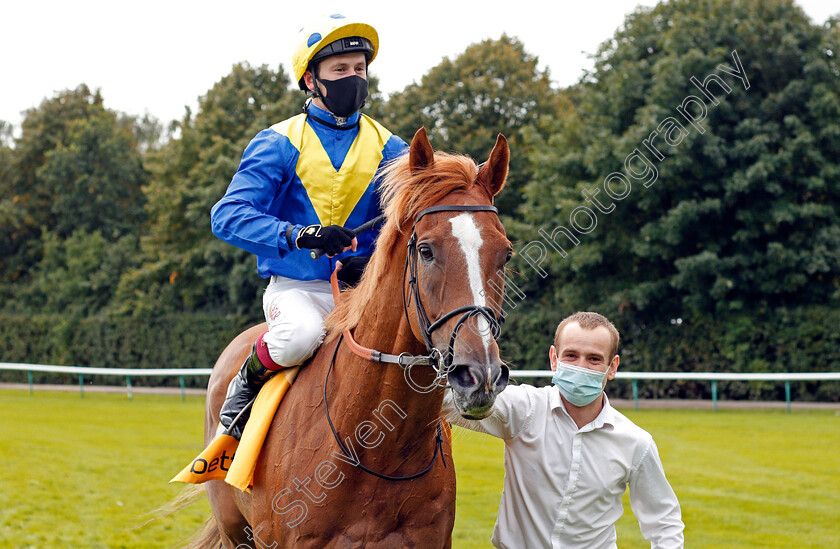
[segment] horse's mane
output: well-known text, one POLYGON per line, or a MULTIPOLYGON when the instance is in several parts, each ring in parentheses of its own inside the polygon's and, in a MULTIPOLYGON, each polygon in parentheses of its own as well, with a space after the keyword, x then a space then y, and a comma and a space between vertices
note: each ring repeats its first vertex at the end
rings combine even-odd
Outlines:
POLYGON ((402 263, 395 264, 394 260, 398 253, 405 253, 397 248, 401 235, 411 230, 414 220, 421 211, 440 202, 444 197, 454 191, 470 189, 477 178, 477 166, 471 158, 463 155, 434 152, 434 165, 428 168, 412 171, 409 165, 409 155, 405 154, 383 169, 380 190, 386 221, 377 239, 374 252, 366 268, 364 276, 356 288, 343 292, 339 303, 334 311, 327 316, 325 323, 331 337, 342 331, 356 327, 366 307, 382 298, 383 288, 381 282, 389 271, 396 269, 402 270, 402 263))

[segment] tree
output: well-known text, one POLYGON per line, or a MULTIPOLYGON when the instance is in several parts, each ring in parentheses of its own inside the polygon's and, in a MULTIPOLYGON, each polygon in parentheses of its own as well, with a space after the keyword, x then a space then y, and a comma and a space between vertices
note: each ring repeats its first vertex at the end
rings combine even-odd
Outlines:
POLYGON ((104 110, 102 98, 98 91, 92 93, 87 86, 83 84, 72 90, 66 90, 59 93, 52 99, 44 100, 39 107, 26 111, 22 126, 21 137, 16 141, 13 163, 14 178, 12 182, 12 190, 19 199, 20 206, 29 210, 34 216, 35 225, 40 226, 49 216, 50 192, 38 186, 37 170, 44 164, 47 153, 65 142, 72 123, 84 120, 104 110))
POLYGON ((89 233, 86 229, 78 229, 66 238, 61 237, 55 232, 45 232, 42 237, 43 257, 33 270, 31 283, 18 289, 14 307, 7 307, 10 311, 18 313, 31 313, 37 311, 58 313, 67 318, 82 318, 96 315, 108 309, 116 289, 115 281, 124 273, 139 263, 139 231, 122 236, 115 241, 112 237, 106 238, 99 229, 89 233))
POLYGON ((425 126, 436 149, 465 154, 482 160, 493 147, 498 133, 505 134, 511 146, 511 170, 505 190, 498 198, 497 205, 504 214, 511 214, 519 200, 520 189, 529 176, 524 167, 526 156, 520 134, 522 129, 534 123, 541 115, 554 114, 561 105, 557 92, 551 89, 548 71, 537 70, 538 58, 527 53, 518 39, 504 35, 497 40, 487 40, 470 46, 454 60, 447 58, 423 76, 419 84, 411 84, 404 91, 393 94, 388 102, 383 123, 393 131, 409 141, 420 126, 425 126))
POLYGON ((766 311, 778 307, 840 300, 840 183, 837 160, 840 156, 840 82, 836 51, 840 51, 836 20, 823 27, 811 24, 800 8, 785 0, 673 2, 636 10, 598 52, 594 72, 569 92, 575 108, 557 121, 546 122, 529 133, 530 159, 535 178, 526 187, 520 213, 538 244, 519 256, 519 264, 565 312, 586 307, 616 316, 654 322, 687 316, 744 311, 766 311), (537 262, 540 244, 547 257, 537 262), (555 239, 538 234, 537 228, 555 239))
MULTIPOLYGON (((11 124, 3 120, 0 120, 0 146, 4 149, 10 148, 13 142, 13 128, 11 124)), ((6 160, 4 157, 4 161, 6 160)))
POLYGON ((0 274, 9 276, 18 270, 10 267, 13 262, 9 259, 18 251, 18 230, 25 225, 25 216, 23 212, 17 205, 18 200, 14 194, 13 173, 14 150, 11 146, 13 141, 11 125, 0 120, 0 259, 0 274))
POLYGON ((98 231, 108 240, 113 241, 129 233, 137 233, 144 218, 144 196, 141 189, 147 178, 130 129, 122 127, 113 113, 102 110, 86 118, 70 121, 66 127, 66 135, 63 141, 44 154, 44 162, 36 172, 37 186, 48 199, 48 217, 41 227, 54 232, 59 238, 65 239, 78 230, 89 232, 98 231))
POLYGON ((181 310, 211 310, 237 313, 259 311, 258 296, 262 281, 256 276, 254 258, 245 252, 219 241, 210 231, 209 214, 211 207, 224 194, 248 142, 261 130, 298 112, 303 102, 303 93, 290 91, 290 81, 281 69, 273 70, 266 66, 252 67, 247 64, 236 64, 230 73, 213 86, 199 101, 199 111, 194 119, 189 111, 175 129, 175 136, 160 150, 149 152, 147 165, 153 176, 145 190, 148 201, 149 229, 142 239, 143 265, 122 277, 115 306, 120 310, 135 313, 181 310))
POLYGON ((142 155, 158 150, 162 146, 165 135, 164 127, 158 119, 146 112, 142 117, 123 115, 120 118, 120 123, 131 129, 136 143, 138 152, 142 155))
POLYGON ((2 178, 3 195, 0 204, 0 244, 4 253, 0 262, 0 273, 9 281, 26 280, 31 268, 42 258, 42 234, 56 230, 58 238, 66 238, 78 228, 88 231, 100 230, 111 242, 129 232, 136 231, 143 219, 141 187, 146 177, 130 128, 119 122, 116 114, 105 109, 100 94, 81 85, 74 90, 66 90, 43 102, 38 108, 27 111, 22 126, 21 136, 15 140, 14 148, 5 148, 2 178))

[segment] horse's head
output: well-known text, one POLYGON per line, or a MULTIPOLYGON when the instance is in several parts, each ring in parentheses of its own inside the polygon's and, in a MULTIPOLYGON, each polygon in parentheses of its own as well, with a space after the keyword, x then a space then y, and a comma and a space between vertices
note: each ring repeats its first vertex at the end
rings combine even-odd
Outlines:
POLYGON ((441 362, 453 391, 456 407, 465 418, 480 419, 490 414, 496 396, 507 386, 509 371, 500 358, 497 342, 502 313, 505 265, 511 257, 512 248, 497 214, 492 207, 494 197, 503 187, 508 171, 509 151, 506 139, 500 134, 487 162, 479 168, 475 179, 454 187, 444 181, 447 177, 465 177, 446 167, 445 161, 436 162, 436 156, 422 127, 412 140, 409 156, 409 171, 416 176, 421 176, 431 194, 449 188, 455 188, 416 213, 408 251, 406 291, 408 312, 413 319, 412 328, 417 337, 442 353, 441 362))

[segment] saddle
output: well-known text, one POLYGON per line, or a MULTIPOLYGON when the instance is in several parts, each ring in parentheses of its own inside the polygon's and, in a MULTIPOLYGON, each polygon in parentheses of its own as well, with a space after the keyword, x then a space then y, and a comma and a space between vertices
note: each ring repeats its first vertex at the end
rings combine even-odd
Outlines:
POLYGON ((253 476, 257 459, 262 448, 267 433, 281 400, 293 382, 300 368, 300 366, 280 371, 265 383, 257 395, 240 441, 225 433, 221 424, 215 437, 197 457, 170 481, 198 484, 211 480, 222 480, 244 492, 250 492, 253 485, 253 476))

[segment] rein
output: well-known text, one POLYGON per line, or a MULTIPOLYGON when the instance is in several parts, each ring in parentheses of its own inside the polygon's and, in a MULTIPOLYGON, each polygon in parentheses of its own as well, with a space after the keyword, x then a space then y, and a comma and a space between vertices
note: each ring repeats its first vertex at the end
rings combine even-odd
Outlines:
POLYGON ((325 378, 324 389, 324 401, 327 419, 335 439, 344 455, 357 467, 370 474, 386 480, 397 481, 410 480, 421 476, 430 471, 434 464, 439 453, 445 466, 447 465, 443 456, 442 441, 443 441, 441 423, 438 421, 436 433, 435 450, 431 460, 425 469, 417 473, 411 475, 399 477, 386 475, 372 470, 361 464, 361 461, 352 453, 347 448, 342 442, 332 421, 329 412, 327 397, 327 384, 330 373, 335 363, 338 350, 344 337, 343 333, 339 338, 334 350, 332 358, 325 378))
MULTIPOLYGON (((441 212, 464 211, 489 211, 498 215, 497 208, 487 205, 439 205, 424 209, 418 215, 412 227, 412 234, 408 242, 403 284, 403 303, 407 321, 408 319, 408 305, 404 289, 407 275, 410 294, 413 298, 419 324, 427 350, 428 355, 413 355, 406 353, 395 355, 365 347, 356 342, 349 329, 344 330, 337 341, 327 372, 324 385, 324 402, 328 422, 341 451, 360 469, 379 478, 396 481, 413 479, 421 476, 431 470, 439 453, 446 467, 443 455, 441 422, 437 423, 435 450, 431 460, 425 469, 417 473, 402 477, 391 476, 376 472, 361 464, 347 448, 342 441, 330 417, 327 399, 327 383, 341 344, 345 340, 350 350, 359 357, 373 362, 399 364, 403 369, 416 365, 429 365, 437 372, 435 383, 444 383, 451 367, 455 341, 461 329, 471 317, 479 315, 485 318, 490 326, 495 340, 500 336, 500 323, 505 319, 502 315, 497 320, 495 311, 488 306, 470 305, 457 308, 445 314, 434 322, 430 322, 417 290, 417 244, 416 225, 424 215, 441 212), (459 314, 461 315, 451 333, 446 354, 435 348, 431 340, 432 333, 441 327, 445 322, 459 314)), ((339 268, 335 268, 330 278, 331 288, 335 303, 338 305, 340 298, 337 276, 339 268)))

